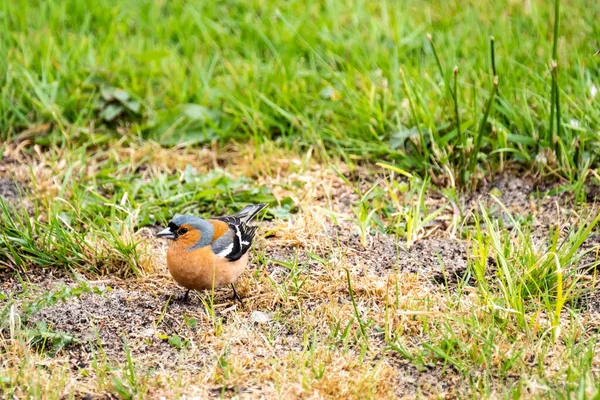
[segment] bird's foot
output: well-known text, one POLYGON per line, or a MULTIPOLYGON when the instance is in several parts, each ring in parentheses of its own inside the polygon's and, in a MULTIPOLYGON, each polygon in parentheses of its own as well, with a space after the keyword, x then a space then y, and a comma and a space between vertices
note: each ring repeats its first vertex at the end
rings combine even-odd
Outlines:
POLYGON ((238 302, 243 306, 241 307, 245 307, 244 303, 242 299, 238 294, 233 284, 231 284, 231 286, 233 290, 233 295, 231 299, 234 303, 234 305, 236 301, 240 301, 238 302))
POLYGON ((169 296, 169 300, 170 298, 172 302, 183 303, 187 303, 189 300, 189 296, 190 290, 187 290, 185 294, 182 296, 169 296))

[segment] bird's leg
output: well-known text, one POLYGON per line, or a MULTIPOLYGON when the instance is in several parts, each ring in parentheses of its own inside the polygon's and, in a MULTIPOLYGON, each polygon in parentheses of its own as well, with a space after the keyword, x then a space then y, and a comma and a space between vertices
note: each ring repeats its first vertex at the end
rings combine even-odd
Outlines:
POLYGON ((232 299, 234 302, 234 304, 236 300, 240 302, 240 303, 244 308, 244 304, 241 298, 238 294, 233 283, 232 282, 231 287, 233 290, 233 295, 232 299))
POLYGON ((184 296, 171 295, 167 297, 167 301, 174 303, 187 303, 189 299, 189 294, 191 290, 189 289, 188 289, 185 294, 184 296))

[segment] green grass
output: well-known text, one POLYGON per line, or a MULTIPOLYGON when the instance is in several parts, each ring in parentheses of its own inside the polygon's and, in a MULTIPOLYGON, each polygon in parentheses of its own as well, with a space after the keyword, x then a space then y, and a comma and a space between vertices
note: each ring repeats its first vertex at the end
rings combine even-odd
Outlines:
POLYGON ((236 1, 218 4, 209 2, 101 1, 90 4, 75 0, 58 2, 3 2, 0 29, 1 110, 0 137, 17 139, 22 132, 48 122, 52 124, 44 134, 30 135, 37 143, 75 146, 92 141, 100 145, 123 136, 156 140, 163 145, 209 143, 213 140, 277 140, 284 146, 314 147, 322 157, 355 155, 366 160, 390 160, 416 173, 448 174, 447 165, 460 183, 477 182, 481 173, 513 161, 530 166, 537 162, 570 178, 596 163, 600 115, 590 92, 598 76, 598 60, 592 57, 596 49, 598 4, 581 0, 563 4, 559 29, 554 30, 554 4, 550 2, 469 1, 465 2, 377 1, 313 2, 236 1), (491 65, 489 36, 495 37, 495 66, 491 65), (498 77, 498 91, 494 97, 493 66, 498 77), (558 68, 551 74, 550 63, 558 59, 558 68), (560 94, 560 115, 553 110, 560 94))

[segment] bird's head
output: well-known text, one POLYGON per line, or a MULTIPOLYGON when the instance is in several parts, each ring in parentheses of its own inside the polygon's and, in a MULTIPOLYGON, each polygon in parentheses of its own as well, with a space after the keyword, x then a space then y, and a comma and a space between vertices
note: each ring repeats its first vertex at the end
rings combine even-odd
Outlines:
POLYGON ((176 216, 171 220, 166 228, 155 235, 159 238, 166 238, 181 243, 186 250, 193 250, 211 244, 214 232, 214 227, 207 221, 194 216, 184 215, 182 216, 176 216))

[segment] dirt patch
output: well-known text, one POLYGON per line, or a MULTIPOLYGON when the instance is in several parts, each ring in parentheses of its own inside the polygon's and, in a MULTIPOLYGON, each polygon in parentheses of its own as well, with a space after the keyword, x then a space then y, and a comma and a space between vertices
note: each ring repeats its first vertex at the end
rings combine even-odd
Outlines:
POLYGON ((39 291, 48 289, 58 284, 65 284, 73 282, 72 274, 63 269, 47 269, 35 268, 26 272, 22 271, 16 273, 11 270, 6 270, 0 269, 0 292, 16 296, 24 294, 25 289, 22 282, 26 282, 27 286, 39 291))
POLYGON ((329 234, 334 242, 340 244, 340 250, 345 257, 348 264, 361 267, 365 270, 374 271, 381 277, 392 270, 415 273, 424 276, 432 276, 445 270, 452 273, 463 271, 467 265, 466 242, 458 240, 431 238, 425 238, 408 247, 404 239, 396 237, 392 235, 378 234, 369 237, 367 246, 363 247, 358 234, 353 232, 353 228, 349 223, 330 227, 329 234))
POLYGON ((24 188, 18 183, 10 179, 6 178, 0 178, 0 197, 5 201, 13 202, 17 202, 22 196, 24 188))
POLYGON ((396 354, 390 354, 389 359, 394 368, 397 372, 397 382, 395 394, 398 398, 414 398, 418 394, 417 398, 438 397, 443 393, 445 394, 452 393, 458 397, 468 397, 466 392, 459 395, 462 384, 457 376, 450 374, 444 374, 442 369, 438 368, 430 368, 425 371, 420 371, 408 361, 396 354))
MULTIPOLYGON (((463 210, 466 214, 470 212, 475 214, 479 213, 479 203, 483 204, 492 216, 499 218, 504 222, 508 223, 507 211, 518 220, 532 218, 532 227, 538 234, 542 231, 546 232, 557 225, 574 225, 583 218, 595 215, 594 212, 599 210, 593 195, 587 195, 585 199, 590 200, 585 204, 577 203, 573 192, 565 186, 562 190, 558 182, 540 180, 528 175, 518 176, 507 174, 496 175, 494 180, 484 186, 474 193, 464 197, 464 205, 463 210), (573 210, 587 208, 589 212, 581 215, 573 210), (505 209, 493 198, 500 200, 505 209)), ((587 188, 586 193, 594 190, 587 188)))
MULTIPOLYGON (((171 294, 180 295, 173 284, 171 292, 163 291, 152 293, 147 285, 141 284, 135 289, 132 285, 113 281, 102 282, 89 282, 90 285, 98 285, 107 290, 103 295, 87 294, 78 299, 70 299, 66 303, 44 309, 30 322, 44 321, 56 331, 70 333, 83 343, 74 351, 78 356, 75 364, 79 368, 86 368, 91 360, 91 351, 100 349, 110 359, 120 362, 125 360, 124 340, 128 342, 132 354, 150 368, 165 367, 176 367, 179 358, 177 349, 168 343, 168 338, 177 335, 183 338, 193 333, 183 323, 185 315, 190 318, 198 314, 199 304, 194 298, 186 305, 169 298, 171 294), (158 334, 167 336, 163 339, 159 338, 158 334)), ((186 366, 192 368, 198 366, 188 362, 186 366)), ((201 365, 203 360, 196 360, 201 365)))

